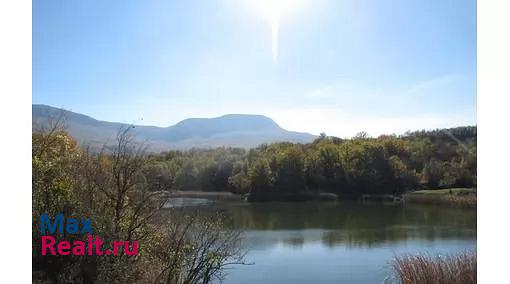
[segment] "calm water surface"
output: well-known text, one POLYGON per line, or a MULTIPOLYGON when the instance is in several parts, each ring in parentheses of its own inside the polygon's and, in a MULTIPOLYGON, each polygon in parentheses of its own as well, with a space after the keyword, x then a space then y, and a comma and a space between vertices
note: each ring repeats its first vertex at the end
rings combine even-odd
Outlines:
POLYGON ((396 205, 377 203, 343 202, 319 203, 315 202, 303 203, 252 203, 214 202, 206 200, 180 198, 172 202, 173 206, 188 206, 206 211, 222 210, 231 217, 235 227, 245 230, 246 243, 249 250, 246 259, 255 265, 233 267, 223 283, 387 283, 391 272, 390 261, 397 254, 420 253, 433 254, 455 252, 476 249, 476 211, 428 206, 406 205, 396 205))

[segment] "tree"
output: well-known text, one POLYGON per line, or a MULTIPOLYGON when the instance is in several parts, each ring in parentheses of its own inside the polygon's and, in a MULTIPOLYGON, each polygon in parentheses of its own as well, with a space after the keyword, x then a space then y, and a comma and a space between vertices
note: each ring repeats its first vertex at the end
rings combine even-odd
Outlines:
MULTIPOLYGON (((94 233, 104 239, 105 249, 109 249, 114 240, 135 241, 145 244, 138 248, 139 254, 133 258, 122 251, 116 257, 80 256, 43 257, 39 254, 41 234, 39 227, 33 230, 34 251, 33 256, 33 270, 39 272, 38 280, 56 283, 121 283, 154 282, 162 267, 166 267, 156 255, 160 250, 162 241, 167 252, 173 252, 180 249, 172 240, 172 226, 177 224, 177 218, 170 219, 176 223, 163 226, 160 222, 162 215, 161 207, 165 204, 167 195, 163 192, 153 190, 152 180, 158 180, 159 174, 154 175, 154 168, 149 167, 143 144, 138 143, 130 133, 130 128, 121 128, 114 145, 105 146, 100 153, 95 153, 86 148, 82 150, 63 130, 56 128, 49 133, 33 133, 33 212, 34 224, 39 224, 36 220, 42 213, 71 215, 92 217, 94 233)), ((188 254, 184 259, 174 254, 167 254, 166 260, 181 267, 188 268, 184 282, 164 282, 168 283, 208 283, 221 277, 225 265, 241 262, 243 256, 240 241, 240 232, 225 230, 223 219, 205 219, 201 217, 194 220, 188 229, 178 231, 183 233, 184 243, 192 245, 183 250, 188 254)), ((77 234, 69 235, 65 233, 56 235, 57 240, 85 240, 86 236, 77 234)), ((161 167, 156 171, 164 171, 165 167, 161 167)))
POLYGON ((265 199, 271 195, 272 185, 271 172, 267 160, 263 159, 257 159, 254 163, 250 168, 249 172, 250 184, 251 189, 250 192, 250 200, 265 199))
POLYGON ((423 176, 428 186, 432 188, 436 188, 440 186, 441 182, 445 175, 445 164, 442 162, 435 159, 431 159, 425 166, 423 172, 423 176))
POLYGON ((183 283, 211 283, 215 281, 222 281, 225 274, 225 268, 233 265, 246 264, 244 260, 245 253, 240 231, 226 228, 226 220, 224 215, 217 215, 212 217, 194 215, 170 219, 164 226, 165 232, 154 249, 154 255, 158 262, 159 271, 155 278, 154 283, 178 284, 183 283))

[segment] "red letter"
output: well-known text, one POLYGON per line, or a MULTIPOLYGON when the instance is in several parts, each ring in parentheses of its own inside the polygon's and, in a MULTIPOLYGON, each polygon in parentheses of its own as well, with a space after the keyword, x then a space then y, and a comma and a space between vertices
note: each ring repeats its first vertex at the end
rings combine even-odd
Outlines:
POLYGON ((130 252, 129 249, 129 243, 130 242, 126 241, 124 243, 125 248, 124 249, 125 254, 129 256, 132 255, 137 255, 138 251, 138 241, 133 241, 133 248, 130 252))
POLYGON ((87 236, 87 240, 88 246, 87 244, 88 251, 88 255, 92 255, 93 254, 92 250, 93 244, 92 240, 92 236, 90 234, 87 236))
POLYGON ((54 247, 55 242, 55 238, 52 236, 42 236, 41 240, 42 244, 41 253, 42 255, 46 255, 46 250, 47 248, 50 249, 51 255, 56 255, 55 251, 53 245, 54 247), (47 242, 48 241, 50 242, 47 242))
POLYGON ((96 236, 94 242, 95 247, 96 245, 96 255, 100 255, 99 256, 103 255, 103 252, 101 250, 101 246, 103 243, 100 237, 96 236))
POLYGON ((71 246, 69 242, 67 241, 62 241, 57 244, 57 250, 60 255, 67 255, 71 252, 69 250, 71 246))
POLYGON ((74 241, 73 244, 72 254, 75 255, 85 255, 85 243, 82 241, 74 241))

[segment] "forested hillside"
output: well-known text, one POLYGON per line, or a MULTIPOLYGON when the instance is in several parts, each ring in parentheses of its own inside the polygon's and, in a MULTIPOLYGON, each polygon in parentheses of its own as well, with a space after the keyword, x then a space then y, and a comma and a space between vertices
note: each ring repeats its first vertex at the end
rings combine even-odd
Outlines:
POLYGON ((284 200, 305 199, 320 193, 334 193, 342 197, 357 197, 363 194, 400 194, 405 191, 426 188, 476 187, 476 125, 442 130, 410 132, 400 136, 391 135, 372 138, 362 133, 351 139, 343 139, 322 135, 310 144, 280 143, 265 145, 249 150, 237 148, 221 148, 205 150, 195 149, 187 151, 172 151, 149 156, 150 161, 145 170, 146 176, 153 190, 177 190, 230 191, 243 194, 250 193, 251 200, 284 200))

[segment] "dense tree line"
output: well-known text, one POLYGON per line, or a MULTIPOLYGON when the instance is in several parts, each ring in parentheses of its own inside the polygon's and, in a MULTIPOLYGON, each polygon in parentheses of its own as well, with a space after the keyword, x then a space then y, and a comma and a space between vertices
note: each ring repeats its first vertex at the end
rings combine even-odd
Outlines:
POLYGON ((149 165, 144 169, 153 190, 179 190, 228 191, 249 195, 252 200, 297 199, 312 198, 320 193, 334 193, 342 197, 354 198, 366 194, 400 194, 406 191, 424 188, 476 187, 476 127, 457 127, 459 128, 428 131, 409 132, 401 136, 385 135, 373 138, 361 133, 350 139, 341 139, 323 134, 310 144, 277 143, 261 146, 248 150, 233 148, 222 148, 202 150, 174 151, 151 155, 149 165))

